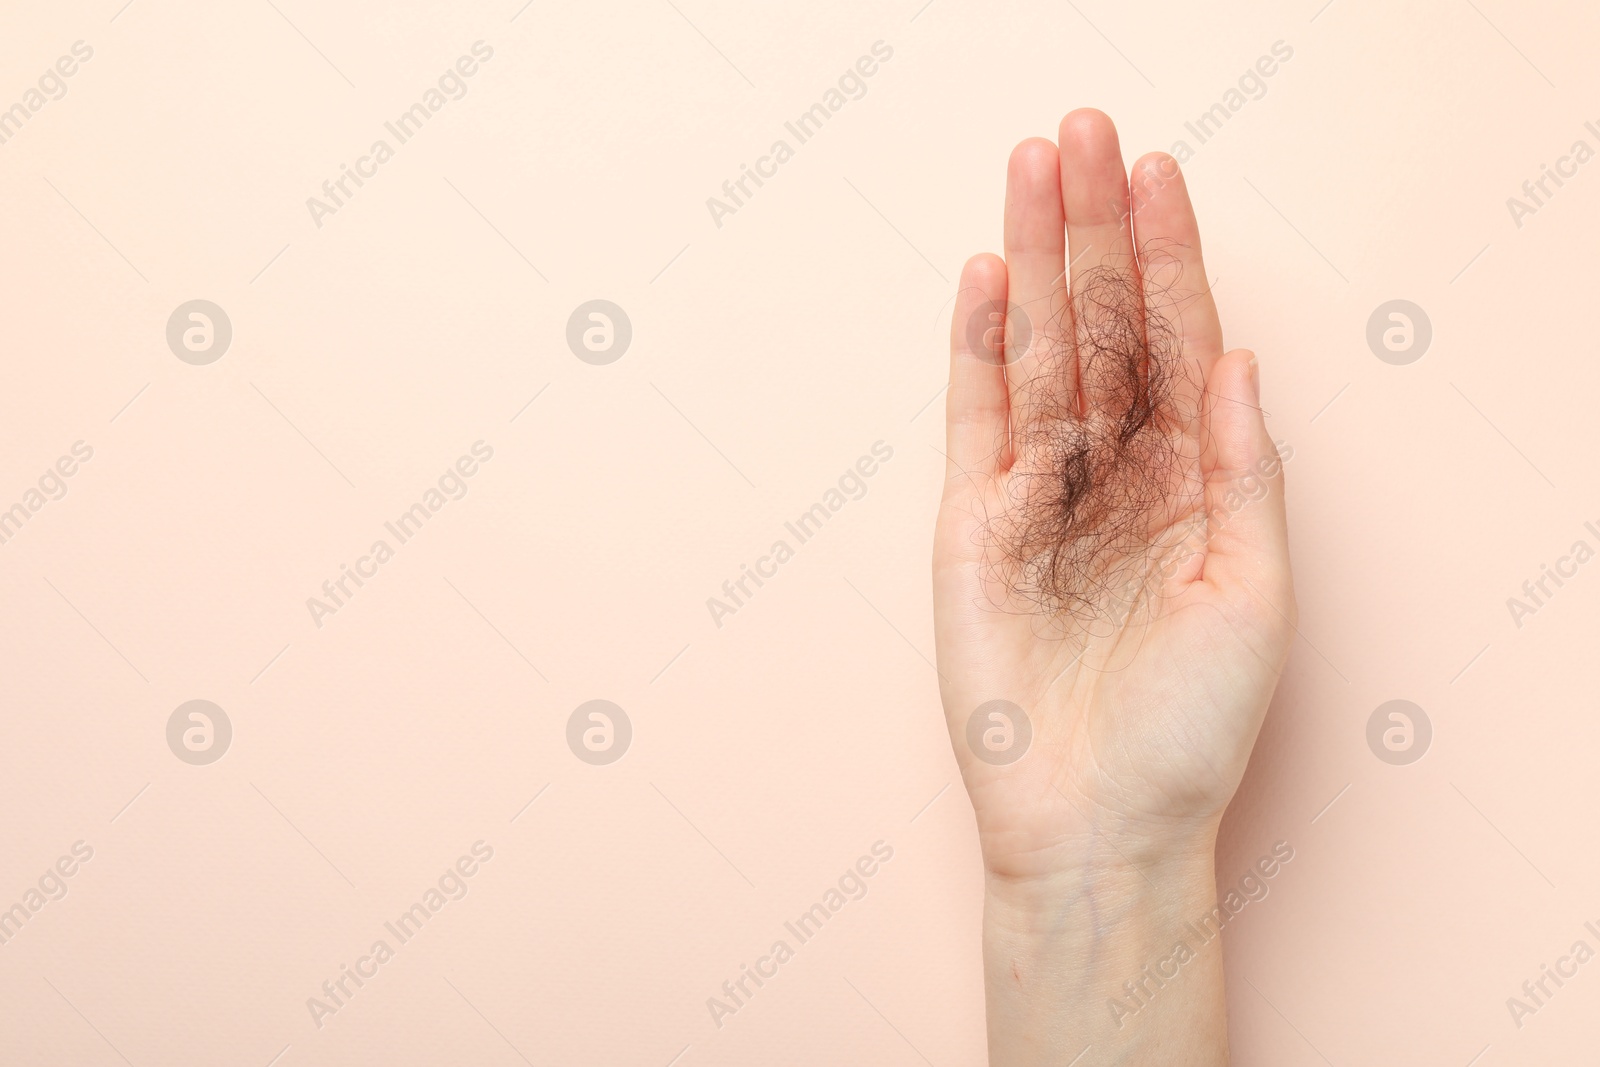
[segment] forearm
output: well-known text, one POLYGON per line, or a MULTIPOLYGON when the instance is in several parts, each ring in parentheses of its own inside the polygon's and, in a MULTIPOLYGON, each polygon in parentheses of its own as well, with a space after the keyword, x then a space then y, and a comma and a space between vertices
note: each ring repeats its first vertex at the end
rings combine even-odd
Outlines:
POLYGON ((991 1067, 1222 1067, 1228 1063, 1221 943, 1210 915, 1216 903, 1213 843, 1209 837, 1199 841, 1149 848, 1128 843, 1096 850, 1112 859, 1026 883, 990 876, 985 902, 984 949, 991 1067))

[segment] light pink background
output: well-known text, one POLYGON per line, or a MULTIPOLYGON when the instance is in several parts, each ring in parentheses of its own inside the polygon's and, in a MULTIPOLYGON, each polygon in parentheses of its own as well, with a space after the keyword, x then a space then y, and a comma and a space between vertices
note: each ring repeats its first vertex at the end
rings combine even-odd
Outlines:
POLYGON ((1591 6, 1490 1, 1182 4, 885 2, 354 3, 77 0, 8 12, 0 43, 0 109, 17 102, 80 39, 94 54, 0 151, 0 287, 6 388, 0 396, 0 508, 12 506, 80 439, 94 455, 0 550, 0 909, 12 905, 80 839, 94 854, 0 951, 0 1062, 7 1064, 972 1064, 983 1060, 977 844, 935 697, 928 578, 950 301, 961 260, 998 244, 1006 152, 1080 104, 1112 112, 1129 156, 1183 140, 1228 340, 1259 351, 1273 435, 1294 445, 1288 486, 1302 632, 1218 856, 1227 883, 1281 839, 1297 856, 1226 935, 1237 1064, 1577 1064, 1594 1051, 1600 963, 1589 964, 1519 1029, 1505 1002, 1600 920, 1594 667, 1600 564, 1587 566, 1518 629, 1505 602, 1600 520, 1592 425, 1600 375, 1591 320, 1600 165, 1588 165, 1518 227, 1505 202, 1600 119, 1591 6), (735 1016, 715 1027, 705 1003, 881 839, 895 858, 735 1016), (739 613, 714 626, 705 603, 881 439, 894 457, 739 613), (495 57, 321 229, 305 205, 479 39, 495 57), (320 1029, 305 1004, 480 839, 494 859, 320 1029), (313 624, 307 602, 480 439, 495 457, 335 615, 313 624), (720 228, 705 205, 881 39, 894 56, 720 228), (1436 734, 1419 763, 1390 767, 1366 747, 1367 716, 1394 697, 1422 705, 1436 734), (595 697, 624 707, 635 737, 619 763, 590 767, 565 745, 568 714, 595 697), (1420 362, 1391 367, 1366 347, 1368 314, 1395 297, 1424 307, 1435 337, 1420 362), (167 716, 191 698, 225 708, 235 736, 220 762, 191 767, 167 750, 167 716), (191 367, 167 349, 167 316, 196 297, 225 308, 235 339, 217 363, 191 367), (566 347, 567 316, 594 297, 626 309, 634 340, 618 362, 592 367, 566 347), (1184 131, 1278 40, 1295 54, 1204 146, 1184 131))

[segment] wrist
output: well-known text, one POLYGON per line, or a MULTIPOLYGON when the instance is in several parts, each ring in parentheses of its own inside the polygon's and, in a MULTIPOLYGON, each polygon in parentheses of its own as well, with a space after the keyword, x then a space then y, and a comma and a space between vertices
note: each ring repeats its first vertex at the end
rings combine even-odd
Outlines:
POLYGON ((1199 1064, 1227 1063, 1220 942, 1210 930, 1216 898, 1213 834, 1175 838, 1104 841, 1079 864, 1024 879, 990 874, 986 880, 984 947, 992 1064, 1068 1064, 1091 1045, 1097 1052, 1084 1062, 1109 1063, 1170 1062, 1151 1053, 1181 1039, 1192 1058, 1169 1061, 1199 1064))
POLYGON ((1064 890, 1091 885, 1148 889, 1157 874, 1184 879, 1198 869, 1212 868, 1221 814, 1154 818, 1124 814, 1118 807, 1082 798, 1069 800, 1057 790, 1046 819, 1021 824, 980 819, 980 841, 983 852, 987 897, 1020 907, 1057 902, 1064 890))
POLYGON ((1024 876, 990 870, 985 874, 985 916, 987 933, 996 936, 1053 944, 1067 950, 1075 940, 1096 944, 1099 950, 1119 949, 1141 939, 1142 934, 1181 928, 1186 922, 1209 911, 1216 903, 1215 834, 1201 834, 1176 840, 1127 839, 1101 841, 1074 863, 1050 863, 1024 876))

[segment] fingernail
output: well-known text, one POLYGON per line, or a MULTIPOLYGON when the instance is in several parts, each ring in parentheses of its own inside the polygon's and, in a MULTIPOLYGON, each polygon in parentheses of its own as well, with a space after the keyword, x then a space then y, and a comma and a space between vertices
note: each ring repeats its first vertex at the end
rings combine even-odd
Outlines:
POLYGON ((1249 361, 1249 373, 1253 395, 1258 405, 1260 400, 1260 375, 1258 362, 1256 357, 1252 355, 1249 361))

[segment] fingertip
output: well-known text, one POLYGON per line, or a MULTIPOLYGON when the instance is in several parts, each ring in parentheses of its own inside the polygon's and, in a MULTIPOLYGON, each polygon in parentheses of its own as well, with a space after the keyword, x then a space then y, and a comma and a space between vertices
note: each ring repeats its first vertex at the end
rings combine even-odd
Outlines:
POLYGON ((1062 143, 1065 144, 1069 137, 1076 142, 1097 141, 1108 136, 1115 141, 1117 135, 1115 124, 1108 114, 1096 108, 1084 107, 1069 112, 1061 121, 1059 128, 1062 143))
POLYGON ((1264 415, 1260 403, 1260 380, 1259 361, 1253 349, 1237 348, 1226 352, 1214 365, 1207 383, 1207 392, 1211 394, 1211 430, 1218 454, 1219 465, 1226 470, 1238 470, 1250 466, 1275 448, 1266 429, 1264 415))
POLYGON ((1203 576, 1220 588, 1230 588, 1240 604, 1253 604, 1262 599, 1275 606, 1276 618, 1294 618, 1292 579, 1288 558, 1285 464, 1294 451, 1278 447, 1268 431, 1256 389, 1259 361, 1253 350, 1232 349, 1218 359, 1208 379, 1210 457, 1206 469, 1206 504, 1208 515, 1208 547, 1203 576))
POLYGON ((1004 327, 1008 296, 1006 261, 991 253, 980 253, 969 258, 963 267, 951 324, 951 359, 949 385, 946 396, 947 446, 951 472, 988 472, 995 470, 1007 420, 1008 402, 1004 366, 1004 327))
POLYGON ((1164 151, 1153 151, 1144 154, 1135 161, 1134 168, 1135 173, 1149 173, 1168 181, 1181 181, 1183 177, 1181 166, 1174 156, 1164 151))
POLYGON ((1158 151, 1144 154, 1135 161, 1130 174, 1130 184, 1134 210, 1136 214, 1152 204, 1159 204, 1172 212, 1188 212, 1190 203, 1184 176, 1180 165, 1172 155, 1158 151))
POLYGON ((1143 241, 1152 239, 1175 244, 1191 257, 1198 259, 1200 252, 1199 228, 1181 167, 1172 155, 1162 152, 1150 152, 1136 160, 1130 174, 1130 191, 1131 209, 1143 241))
POLYGON ((1247 348, 1235 348, 1227 351, 1217 362, 1213 370, 1213 377, 1218 379, 1217 391, 1235 400, 1247 401, 1250 406, 1258 406, 1258 397, 1256 393, 1256 371, 1258 360, 1255 351, 1247 348))
POLYGON ((1069 170, 1082 168, 1109 181, 1113 171, 1119 181, 1125 185, 1127 177, 1124 167, 1117 128, 1110 117, 1098 109, 1082 108, 1073 111, 1063 118, 1058 131, 1059 151, 1063 166, 1069 170))
POLYGON ((997 365, 1003 362, 1004 352, 992 350, 982 341, 998 337, 987 331, 988 321, 996 316, 1003 322, 1008 296, 1007 268, 1005 261, 997 255, 985 252, 969 257, 962 269, 951 322, 952 354, 957 357, 968 355, 997 365), (982 319, 981 328, 973 329, 974 316, 982 319))
POLYGON ((1053 262, 1064 250, 1064 220, 1060 181, 1060 154, 1055 143, 1045 138, 1034 137, 1023 140, 1013 149, 1008 163, 1005 208, 1003 221, 1005 253, 1017 275, 1016 283, 1020 289, 1031 289, 1038 280, 1031 276, 1042 271, 1046 283, 1061 270, 1061 265, 1053 262), (1030 257, 1041 253, 1045 258, 1044 266, 1030 257))
POLYGON ((1058 149, 1055 143, 1044 137, 1030 137, 1021 141, 1014 147, 1008 160, 1008 166, 1013 174, 1046 176, 1057 167, 1058 149))
MULTIPOLYGON (((1128 176, 1122 156, 1117 130, 1110 117, 1096 109, 1084 108, 1073 111, 1062 119, 1059 131, 1059 145, 1062 193, 1070 239, 1075 229, 1081 243, 1104 245, 1108 243, 1122 244, 1127 236, 1118 237, 1117 230, 1129 230, 1128 176)), ((1102 253, 1115 251, 1102 246, 1102 253)))
POLYGON ((977 289, 986 295, 1005 289, 1006 269, 1005 261, 995 253, 985 252, 974 255, 967 260, 962 269, 960 285, 963 290, 977 289))

